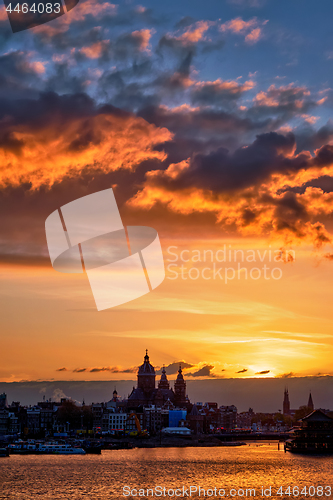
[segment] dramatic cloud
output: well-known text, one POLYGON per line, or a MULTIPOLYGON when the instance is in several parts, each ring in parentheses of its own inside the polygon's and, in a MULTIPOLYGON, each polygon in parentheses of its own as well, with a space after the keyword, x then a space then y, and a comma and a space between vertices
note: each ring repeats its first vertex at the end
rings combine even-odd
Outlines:
POLYGON ((114 367, 108 366, 110 367, 97 367, 89 369, 89 372, 92 373, 106 372, 115 373, 137 373, 138 367, 132 367, 127 369, 123 369, 118 367, 114 367))
MULTIPOLYGON (((180 367, 181 365, 182 369, 188 369, 194 367, 195 365, 188 363, 184 361, 177 361, 165 366, 165 370, 167 375, 172 375, 177 373, 179 369, 179 365, 180 367)), ((162 373, 162 368, 161 368, 155 373, 160 374, 162 373)))
POLYGON ((19 104, 6 100, 0 101, 0 160, 2 167, 0 177, 0 185, 18 185, 22 183, 30 183, 34 189, 42 185, 51 185, 62 180, 66 176, 79 176, 83 169, 104 172, 126 169, 132 170, 143 161, 151 159, 165 160, 164 151, 156 151, 154 147, 171 139, 171 134, 166 128, 158 128, 142 119, 108 105, 97 107, 92 99, 84 94, 59 96, 53 93, 42 94, 38 100, 23 100, 19 104))
MULTIPOLYGON (((222 70, 220 57, 227 57, 225 51, 209 52, 221 47, 222 37, 235 36, 235 56, 238 47, 255 59, 262 46, 246 47, 237 37, 252 45, 265 34, 267 43, 272 43, 266 32, 267 20, 256 17, 236 17, 220 20, 207 20, 188 16, 176 19, 160 16, 143 6, 116 5, 107 1, 81 0, 77 7, 61 18, 29 31, 29 43, 13 43, 4 29, 0 38, 0 185, 8 190, 0 202, 9 214, 3 223, 2 244, 7 256, 18 248, 19 238, 30 230, 36 248, 44 243, 43 235, 32 232, 26 223, 29 215, 33 215, 36 227, 54 206, 49 200, 51 192, 69 202, 72 195, 80 196, 108 185, 117 185, 129 216, 145 209, 147 217, 194 217, 200 215, 202 221, 215 222, 221 233, 278 237, 283 262, 292 262, 292 256, 285 248, 301 240, 310 241, 318 248, 331 243, 329 225, 333 204, 333 124, 322 121, 316 130, 317 116, 333 104, 333 92, 328 84, 317 88, 297 78, 290 82, 282 75, 262 79, 259 66, 233 76, 222 70), (16 200, 32 187, 39 195, 21 203, 31 211, 18 221, 19 205, 16 200), (204 74, 206 65, 210 68, 221 68, 221 72, 204 74), (6 238, 13 243, 9 250, 6 238)), ((230 8, 260 6, 256 0, 235 0, 230 8)), ((5 11, 1 8, 0 23, 8 23, 5 11)), ((330 260, 331 251, 326 253, 326 259, 330 260)))
POLYGON ((314 102, 310 97, 311 93, 306 87, 296 86, 293 82, 288 85, 277 87, 274 84, 269 87, 267 91, 262 90, 253 98, 254 106, 251 111, 253 113, 295 113, 306 118, 308 119, 308 115, 306 114, 310 108, 319 105, 318 102, 314 102))
POLYGON ((195 372, 191 373, 187 373, 186 377, 187 376, 194 377, 207 377, 214 378, 217 376, 213 374, 210 371, 214 369, 214 365, 211 365, 207 364, 195 372))
MULTIPOLYGON (((137 373, 138 367, 123 368, 115 366, 109 366, 105 367, 101 367, 83 368, 77 368, 73 370, 73 373, 81 373, 85 372, 94 373, 107 372, 120 374, 125 373, 137 373)), ((56 370, 59 371, 63 371, 61 370, 56 370)))
POLYGON ((200 82, 196 83, 191 95, 193 103, 203 105, 211 105, 218 106, 232 100, 238 100, 241 94, 251 89, 255 86, 255 83, 251 81, 246 81, 243 85, 237 81, 223 81, 220 79, 212 82, 200 82))
POLYGON ((215 214, 217 223, 229 231, 233 229, 242 234, 267 235, 278 237, 286 243, 290 243, 304 239, 310 241, 318 248, 331 241, 331 237, 321 220, 329 217, 333 210, 333 193, 325 193, 319 188, 310 186, 299 193, 294 189, 321 176, 333 174, 333 146, 322 146, 313 157, 309 152, 296 153, 296 140, 292 133, 285 135, 274 133, 260 135, 251 145, 237 149, 233 154, 222 148, 206 155, 199 154, 175 164, 169 165, 167 169, 147 172, 144 187, 127 203, 131 206, 149 210, 157 204, 164 204, 169 210, 183 214, 200 213, 215 214))

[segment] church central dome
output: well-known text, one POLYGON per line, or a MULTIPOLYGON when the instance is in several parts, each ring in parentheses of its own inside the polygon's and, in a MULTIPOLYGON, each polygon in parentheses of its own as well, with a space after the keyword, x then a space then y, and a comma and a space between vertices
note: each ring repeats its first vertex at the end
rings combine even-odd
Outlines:
POLYGON ((140 366, 138 371, 138 375, 148 375, 150 374, 155 376, 155 370, 153 366, 151 365, 149 361, 148 350, 146 350, 146 354, 144 358, 144 363, 140 366))

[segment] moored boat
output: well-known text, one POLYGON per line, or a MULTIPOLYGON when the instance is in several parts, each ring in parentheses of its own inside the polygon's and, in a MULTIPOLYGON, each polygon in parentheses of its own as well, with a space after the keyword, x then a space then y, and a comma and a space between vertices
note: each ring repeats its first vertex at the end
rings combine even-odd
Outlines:
POLYGON ((67 455, 72 454, 78 455, 78 454, 82 455, 86 454, 86 451, 82 448, 74 447, 67 444, 50 444, 46 443, 39 446, 37 450, 37 453, 46 454, 63 454, 67 455))
POLYGON ((9 452, 12 454, 61 454, 68 455, 72 454, 79 455, 77 454, 83 455, 87 453, 83 448, 79 447, 72 446, 68 444, 63 444, 54 442, 48 443, 44 443, 31 441, 27 442, 21 441, 9 445, 9 452))

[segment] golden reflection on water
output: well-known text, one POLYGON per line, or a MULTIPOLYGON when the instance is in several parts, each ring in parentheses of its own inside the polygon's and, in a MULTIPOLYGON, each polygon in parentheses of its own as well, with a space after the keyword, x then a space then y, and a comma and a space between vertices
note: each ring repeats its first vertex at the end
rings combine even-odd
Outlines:
MULTIPOLYGON (((216 488, 225 490, 225 497, 241 498, 246 496, 246 489, 256 489, 256 498, 263 498, 261 488, 272 488, 271 498, 333 498, 328 489, 321 492, 318 486, 331 486, 333 491, 333 457, 321 457, 301 456, 284 453, 282 443, 279 451, 277 442, 266 443, 254 442, 241 447, 187 448, 163 448, 103 451, 102 455, 70 456, 16 456, 0 459, 0 500, 11 500, 50 499, 54 500, 83 499, 97 500, 135 498, 140 498, 140 489, 145 490, 158 487, 166 488, 166 494, 154 498, 171 498, 167 493, 177 490, 178 498, 190 498, 183 495, 183 486, 189 494, 189 487, 202 487, 201 496, 192 488, 192 499, 205 498, 216 488), (307 496, 297 494, 297 487, 294 491, 296 496, 286 494, 276 495, 281 485, 284 493, 288 486, 299 487, 300 492, 307 487, 307 496), (136 490, 137 496, 123 496, 129 489, 123 489, 126 485, 131 489, 136 490)), ((210 498, 222 498, 214 495, 210 498)))

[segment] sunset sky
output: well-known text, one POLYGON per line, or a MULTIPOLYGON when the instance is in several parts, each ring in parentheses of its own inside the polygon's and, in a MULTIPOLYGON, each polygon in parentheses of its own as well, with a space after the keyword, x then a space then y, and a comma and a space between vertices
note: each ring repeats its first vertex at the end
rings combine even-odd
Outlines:
POLYGON ((83 0, 66 15, 36 28, 12 34, 4 5, 0 7, 0 330, 1 349, 0 382, 43 380, 133 380, 147 348, 156 368, 166 365, 170 379, 174 378, 180 361, 188 379, 215 378, 288 377, 332 375, 333 341, 333 219, 333 60, 332 1, 322 0, 318 3, 302 0, 181 0, 114 3, 95 0, 83 0), (52 269, 45 239, 45 220, 55 209, 75 199, 112 186, 124 225, 151 226, 158 231, 165 259, 166 279, 155 291, 126 304, 98 313, 86 275, 62 274, 52 269))

